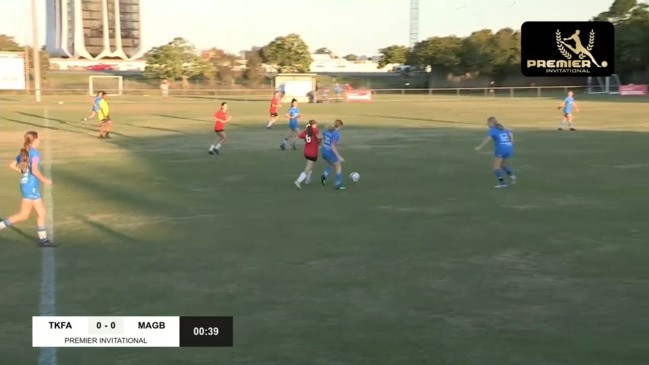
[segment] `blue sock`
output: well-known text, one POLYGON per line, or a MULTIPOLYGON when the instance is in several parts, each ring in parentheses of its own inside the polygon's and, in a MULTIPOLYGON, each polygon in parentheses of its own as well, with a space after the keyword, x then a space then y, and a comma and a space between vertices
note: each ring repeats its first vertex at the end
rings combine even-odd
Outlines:
POLYGON ((323 174, 326 177, 328 177, 331 172, 332 169, 331 166, 327 166, 324 171, 323 174))
POLYGON ((509 176, 512 176, 513 175, 513 171, 507 166, 505 166, 501 169, 503 169, 505 173, 509 176))
POLYGON ((338 187, 342 185, 342 173, 336 173, 336 181, 335 186, 338 187))
POLYGON ((502 170, 500 169, 496 169, 498 170, 494 170, 494 172, 500 184, 504 185, 505 183, 502 170))

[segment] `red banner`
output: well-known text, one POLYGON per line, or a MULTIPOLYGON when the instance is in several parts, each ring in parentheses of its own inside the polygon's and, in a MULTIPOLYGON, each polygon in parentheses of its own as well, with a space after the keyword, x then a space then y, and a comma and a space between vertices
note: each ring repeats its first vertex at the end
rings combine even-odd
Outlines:
POLYGON ((354 89, 346 91, 346 101, 349 102, 368 102, 372 101, 372 90, 362 89, 354 89))
POLYGON ((631 85, 620 85, 619 88, 619 94, 622 96, 646 96, 649 94, 649 90, 648 85, 644 84, 640 85, 629 84, 631 85))

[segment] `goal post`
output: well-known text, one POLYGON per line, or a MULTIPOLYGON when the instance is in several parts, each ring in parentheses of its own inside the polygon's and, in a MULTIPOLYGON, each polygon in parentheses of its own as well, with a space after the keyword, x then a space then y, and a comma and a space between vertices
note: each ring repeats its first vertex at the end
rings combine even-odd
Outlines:
POLYGON ((99 91, 104 91, 110 95, 117 95, 121 96, 123 93, 123 76, 94 75, 90 75, 88 81, 88 85, 89 95, 93 96, 99 91))
POLYGON ((616 73, 612 75, 607 77, 588 77, 587 82, 587 94, 619 94, 620 79, 616 73))

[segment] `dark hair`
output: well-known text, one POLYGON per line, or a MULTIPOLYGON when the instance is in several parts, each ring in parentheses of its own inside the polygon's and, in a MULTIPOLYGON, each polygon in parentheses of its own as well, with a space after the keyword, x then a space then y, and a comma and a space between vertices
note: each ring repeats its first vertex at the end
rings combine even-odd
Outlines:
POLYGON ((222 102, 221 105, 222 108, 224 106, 227 105, 227 102, 222 102))
POLYGON ((329 126, 328 129, 330 131, 340 127, 344 125, 343 121, 339 119, 336 119, 333 126, 329 126))
POLYGON ((35 131, 29 131, 25 133, 23 147, 20 151, 20 168, 23 173, 27 170, 28 166, 29 155, 29 151, 31 147, 33 142, 38 138, 38 133, 35 131))
POLYGON ((318 123, 314 120, 309 120, 307 127, 307 134, 310 138, 313 134, 313 126, 317 124, 318 123))
POLYGON ((291 104, 298 101, 296 98, 294 98, 291 100, 291 104))

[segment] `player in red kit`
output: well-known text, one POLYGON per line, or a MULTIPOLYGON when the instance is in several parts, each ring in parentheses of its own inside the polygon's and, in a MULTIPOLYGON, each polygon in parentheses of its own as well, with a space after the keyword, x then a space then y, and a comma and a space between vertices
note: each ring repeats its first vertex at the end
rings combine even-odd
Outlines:
POLYGON ((228 110, 228 106, 226 102, 222 102, 220 108, 214 115, 215 124, 214 125, 214 130, 217 135, 216 139, 213 144, 211 144, 208 150, 208 154, 220 154, 220 150, 221 146, 225 143, 226 139, 226 135, 224 129, 226 123, 230 121, 231 117, 227 112, 228 110))
POLYGON ((278 115, 278 111, 281 105, 280 100, 281 102, 281 95, 279 92, 275 92, 270 103, 270 108, 269 110, 270 118, 266 127, 268 129, 270 129, 275 122, 277 121, 278 115))
POLYGON ((317 162, 319 145, 322 140, 322 136, 317 129, 317 122, 314 120, 310 120, 306 129, 298 135, 298 138, 305 140, 304 155, 307 161, 304 171, 300 173, 299 177, 294 181, 294 185, 299 189, 301 189, 301 182, 309 183, 314 163, 317 162))

